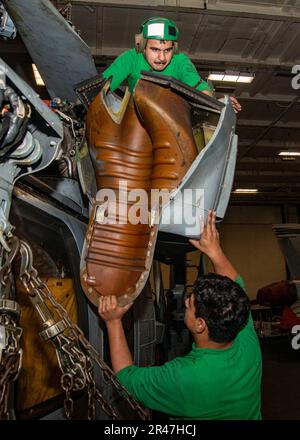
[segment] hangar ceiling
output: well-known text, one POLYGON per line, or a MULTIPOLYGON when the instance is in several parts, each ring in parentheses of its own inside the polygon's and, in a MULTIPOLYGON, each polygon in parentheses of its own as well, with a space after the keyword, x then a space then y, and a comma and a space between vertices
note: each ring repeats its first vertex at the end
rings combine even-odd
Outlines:
MULTIPOLYGON (((300 157, 289 160, 283 160, 277 155, 281 151, 300 151, 300 79, 296 78, 297 64, 300 72, 300 0, 229 1, 223 0, 138 0, 120 1, 75 0, 71 1, 53 0, 52 3, 59 9, 63 8, 82 38, 90 48, 98 70, 102 71, 114 58, 125 50, 133 47, 134 35, 141 22, 152 16, 163 16, 173 19, 178 25, 181 32, 180 49, 192 59, 202 77, 206 79, 210 72, 236 71, 253 73, 255 77, 251 84, 233 83, 214 83, 216 95, 220 96, 225 93, 235 94, 244 108, 238 117, 237 132, 239 139, 239 152, 234 185, 235 188, 256 188, 259 193, 243 195, 232 194, 231 202, 256 203, 271 203, 298 204, 300 199, 300 157)), ((0 42, 1 57, 20 72, 26 73, 25 63, 29 65, 27 51, 18 37, 15 41, 0 42)))

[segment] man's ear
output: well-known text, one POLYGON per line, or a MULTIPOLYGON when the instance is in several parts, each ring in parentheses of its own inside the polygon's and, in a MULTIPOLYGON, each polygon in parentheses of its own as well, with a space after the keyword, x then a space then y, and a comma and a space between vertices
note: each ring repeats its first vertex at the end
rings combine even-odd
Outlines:
POLYGON ((135 35, 135 47, 137 52, 140 53, 144 52, 146 45, 147 40, 144 39, 142 33, 135 35))
POLYGON ((195 326, 196 328, 196 333, 203 333, 207 328, 207 326, 205 320, 203 318, 199 317, 200 318, 196 318, 195 326))

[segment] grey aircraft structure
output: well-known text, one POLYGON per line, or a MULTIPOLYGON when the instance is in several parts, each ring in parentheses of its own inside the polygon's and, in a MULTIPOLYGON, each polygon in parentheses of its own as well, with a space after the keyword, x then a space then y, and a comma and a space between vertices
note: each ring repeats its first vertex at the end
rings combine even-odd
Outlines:
MULTIPOLYGON (((89 217, 91 201, 95 193, 95 179, 84 131, 84 107, 79 103, 76 85, 84 83, 95 82, 97 71, 88 47, 71 26, 48 0, 3 0, 1 36, 13 39, 16 29, 44 79, 52 105, 42 101, 35 91, 0 58, 0 264, 0 419, 59 419, 72 418, 120 419, 145 418, 150 417, 122 387, 108 366, 109 360, 105 330, 94 306, 88 301, 80 285, 79 270, 80 260, 89 217), (22 322, 23 304, 22 294, 27 297, 40 324, 39 334, 43 344, 52 344, 55 350, 62 389, 24 404, 20 395, 33 393, 30 384, 25 387, 26 348, 31 346, 26 326, 31 326, 31 321, 22 322), (56 280, 56 286, 62 285, 65 279, 72 280, 72 290, 77 312, 75 321, 52 295, 48 280, 56 280)), ((184 329, 182 304, 185 290, 185 253, 192 250, 187 237, 197 237, 199 229, 199 220, 191 231, 183 224, 164 222, 164 211, 162 213, 153 265, 153 286, 146 285, 126 318, 125 325, 135 363, 140 366, 153 365, 159 352, 160 361, 171 359, 180 350, 184 352, 189 341, 184 329), (173 266, 172 288, 168 293, 166 303, 160 265, 161 261, 173 266)), ((208 115, 215 123, 213 134, 199 153, 174 194, 168 208, 176 219, 177 198, 183 190, 202 188, 205 195, 201 208, 194 210, 193 215, 198 218, 200 214, 205 218, 209 209, 215 209, 220 220, 225 216, 233 181, 237 149, 237 137, 235 133, 235 116, 228 98, 221 102, 211 98, 203 98, 200 104, 191 94, 184 94, 193 109, 196 133, 203 114, 208 115)), ((175 92, 184 85, 171 82, 175 92)), ((94 90, 85 105, 94 97, 94 90)))

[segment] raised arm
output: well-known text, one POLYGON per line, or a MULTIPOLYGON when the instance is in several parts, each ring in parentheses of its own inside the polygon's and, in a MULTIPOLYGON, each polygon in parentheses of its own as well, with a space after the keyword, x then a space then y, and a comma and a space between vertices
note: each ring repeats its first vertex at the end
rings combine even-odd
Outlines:
POLYGON ((216 213, 212 211, 209 211, 207 221, 203 226, 203 230, 199 240, 190 240, 191 244, 192 244, 198 249, 209 257, 213 265, 215 273, 228 277, 235 281, 238 276, 238 272, 232 264, 228 259, 224 253, 221 247, 219 239, 219 234, 216 227, 216 213))
POLYGON ((132 303, 123 307, 118 306, 116 296, 106 296, 104 297, 100 297, 98 311, 101 318, 105 321, 107 328, 109 341, 111 362, 113 371, 117 373, 124 368, 133 364, 133 360, 128 345, 124 331, 122 322, 122 318, 132 305, 132 303))

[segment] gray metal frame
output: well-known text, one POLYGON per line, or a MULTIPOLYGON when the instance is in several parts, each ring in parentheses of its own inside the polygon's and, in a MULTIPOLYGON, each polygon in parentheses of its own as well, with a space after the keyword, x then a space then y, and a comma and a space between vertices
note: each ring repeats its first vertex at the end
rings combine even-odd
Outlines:
POLYGON ((234 113, 228 95, 225 99, 225 107, 221 110, 221 114, 215 131, 211 139, 204 149, 200 152, 185 176, 181 184, 172 194, 171 200, 164 208, 162 212, 159 228, 160 231, 176 234, 189 237, 199 237, 200 225, 199 219, 201 215, 205 221, 209 209, 215 210, 218 217, 223 218, 228 204, 233 182, 237 152, 237 137, 235 134, 235 128, 236 118, 234 113), (203 190, 204 201, 200 200, 194 200, 194 207, 191 211, 192 216, 188 219, 188 223, 183 221, 180 225, 175 223, 177 218, 184 218, 183 210, 187 207, 178 202, 186 189, 195 190, 203 190), (171 223, 168 222, 170 212, 171 223))

